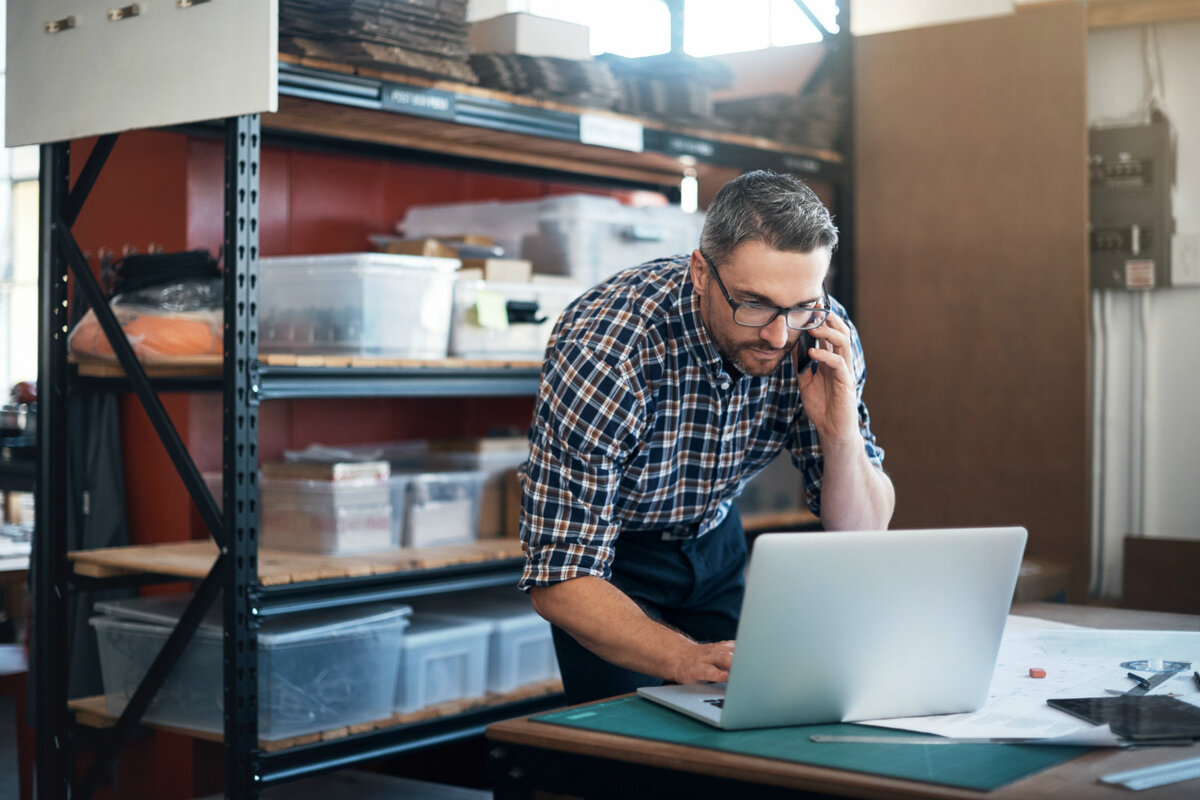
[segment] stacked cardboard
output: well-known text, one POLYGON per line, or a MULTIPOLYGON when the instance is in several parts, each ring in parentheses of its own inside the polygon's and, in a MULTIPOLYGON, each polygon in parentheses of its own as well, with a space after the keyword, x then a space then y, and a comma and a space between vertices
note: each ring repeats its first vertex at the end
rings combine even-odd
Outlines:
POLYGON ((795 95, 773 94, 730 100, 715 104, 715 112, 740 132, 777 141, 823 149, 835 149, 839 148, 844 104, 843 99, 829 90, 795 95))
POLYGON ((467 61, 469 25, 466 20, 467 0, 342 0, 338 3, 319 0, 279 0, 280 52, 342 63, 397 70, 438 78, 447 78, 466 83, 476 83, 476 78, 467 61))

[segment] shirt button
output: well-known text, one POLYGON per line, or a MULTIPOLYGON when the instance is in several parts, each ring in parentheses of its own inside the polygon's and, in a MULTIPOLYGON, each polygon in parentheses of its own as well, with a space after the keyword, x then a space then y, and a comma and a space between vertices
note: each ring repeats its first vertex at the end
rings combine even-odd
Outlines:
POLYGON ((719 387, 723 390, 727 390, 730 388, 730 384, 728 380, 722 380, 719 387))
POLYGON ((722 438, 724 442, 730 442, 734 437, 734 430, 728 430, 723 434, 722 438))

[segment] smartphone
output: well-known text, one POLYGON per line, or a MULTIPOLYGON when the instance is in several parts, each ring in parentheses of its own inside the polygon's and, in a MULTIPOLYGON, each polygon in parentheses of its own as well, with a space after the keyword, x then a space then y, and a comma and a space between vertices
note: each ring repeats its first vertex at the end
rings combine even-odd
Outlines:
POLYGON ((800 345, 803 349, 802 355, 799 361, 801 365, 800 370, 809 369, 812 374, 816 374, 818 366, 818 362, 812 359, 808 354, 810 348, 818 346, 817 341, 808 331, 803 331, 801 335, 801 340, 800 345))

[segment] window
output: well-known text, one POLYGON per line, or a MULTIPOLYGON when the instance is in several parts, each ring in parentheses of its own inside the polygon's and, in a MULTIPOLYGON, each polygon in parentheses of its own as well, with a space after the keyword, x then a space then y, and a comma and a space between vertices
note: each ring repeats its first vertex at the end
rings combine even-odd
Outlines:
POLYGON ((670 16, 666 5, 660 0, 607 0, 602 4, 569 0, 528 0, 528 13, 582 24, 590 27, 590 46, 592 54, 609 53, 629 57, 640 57, 670 52, 670 16))
MULTIPOLYGON (((821 41, 822 35, 793 0, 739 0, 735 5, 723 0, 686 0, 684 21, 684 50, 692 56, 708 56, 821 41)), ((808 0, 807 6, 830 32, 836 32, 837 4, 831 0, 808 0)))
MULTIPOLYGON (((735 4, 725 0, 684 0, 684 52, 697 57, 821 41, 821 34, 793 0, 739 0, 735 4)), ((520 11, 586 25, 591 29, 591 53, 598 54, 607 52, 629 57, 639 57, 667 53, 670 49, 670 13, 663 0, 608 0, 603 4, 564 0, 507 0, 506 11, 520 11)), ((837 32, 837 0, 807 0, 806 5, 830 32, 837 32)), ((498 7, 494 13, 504 13, 498 7)))
POLYGON ((37 371, 39 212, 39 185, 37 180, 15 178, 11 184, 11 262, 5 264, 0 274, 0 340, 3 345, 0 351, 0 401, 6 402, 9 388, 16 382, 36 379, 37 371))

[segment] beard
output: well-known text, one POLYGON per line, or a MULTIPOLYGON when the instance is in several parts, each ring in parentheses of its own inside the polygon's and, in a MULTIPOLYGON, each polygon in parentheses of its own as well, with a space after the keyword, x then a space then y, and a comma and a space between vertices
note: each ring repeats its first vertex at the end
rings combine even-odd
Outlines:
POLYGON ((763 377, 774 373, 787 357, 791 355, 800 341, 800 337, 781 348, 771 348, 764 343, 734 343, 722 338, 714 337, 718 351, 724 360, 732 364, 743 374, 758 377, 763 377))

